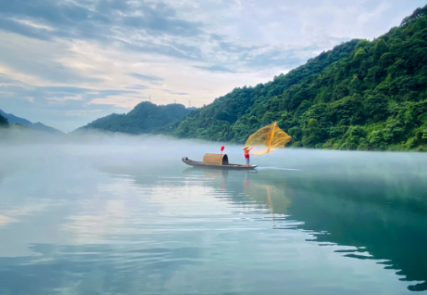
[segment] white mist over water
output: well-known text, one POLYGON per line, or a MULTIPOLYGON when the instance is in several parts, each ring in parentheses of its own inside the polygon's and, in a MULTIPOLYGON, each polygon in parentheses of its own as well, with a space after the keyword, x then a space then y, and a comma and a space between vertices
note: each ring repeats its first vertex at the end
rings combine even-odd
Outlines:
MULTIPOLYGON (((15 165, 19 166, 20 162, 48 159, 63 152, 68 153, 70 157, 80 157, 89 163, 93 160, 96 164, 101 160, 106 164, 111 161, 121 162, 156 161, 176 161, 185 156, 193 160, 201 161, 205 153, 220 153, 220 146, 225 145, 224 153, 228 154, 231 163, 244 163, 243 150, 243 145, 219 142, 208 142, 200 140, 182 139, 158 135, 143 135, 135 136, 117 133, 90 132, 70 134, 62 137, 22 130, 15 130, 5 136, 0 132, 0 147, 3 151, 1 156, 3 161, 13 161, 15 165)), ((401 170, 400 164, 408 167, 414 165, 415 170, 419 168, 418 163, 427 163, 427 153, 342 151, 291 149, 282 149, 263 156, 251 156, 251 163, 259 165, 259 169, 277 169, 298 171, 306 167, 310 167, 314 169, 326 169, 335 165, 350 169, 365 169, 370 172, 386 165, 397 165, 390 170, 401 170)), ((423 171, 413 171, 418 173, 423 171)), ((0 165, 4 167, 8 165, 0 165)))

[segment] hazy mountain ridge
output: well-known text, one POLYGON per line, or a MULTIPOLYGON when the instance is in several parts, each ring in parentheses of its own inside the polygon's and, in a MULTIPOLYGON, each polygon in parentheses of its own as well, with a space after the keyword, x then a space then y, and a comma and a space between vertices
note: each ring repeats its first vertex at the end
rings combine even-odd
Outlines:
POLYGON ((0 109, 0 115, 1 115, 7 119, 10 125, 11 124, 18 123, 24 125, 29 125, 33 123, 27 120, 16 116, 12 114, 6 113, 0 109))
POLYGON ((61 131, 49 126, 45 125, 44 124, 40 122, 35 122, 37 123, 33 123, 27 127, 29 127, 29 129, 37 131, 46 132, 59 135, 63 135, 64 133, 61 131))
POLYGON ((0 109, 0 115, 7 119, 9 124, 17 124, 17 123, 25 126, 29 128, 28 129, 36 131, 45 132, 57 135, 64 135, 64 133, 63 132, 52 127, 46 125, 40 122, 33 123, 23 118, 18 117, 12 114, 5 113, 5 112, 0 109))
POLYGON ((191 109, 186 109, 184 105, 180 104, 156 105, 150 102, 142 102, 127 114, 111 114, 105 117, 100 118, 76 130, 79 131, 94 129, 112 132, 119 132, 131 134, 139 134, 155 132, 163 127, 167 126, 176 122, 191 112, 191 109))

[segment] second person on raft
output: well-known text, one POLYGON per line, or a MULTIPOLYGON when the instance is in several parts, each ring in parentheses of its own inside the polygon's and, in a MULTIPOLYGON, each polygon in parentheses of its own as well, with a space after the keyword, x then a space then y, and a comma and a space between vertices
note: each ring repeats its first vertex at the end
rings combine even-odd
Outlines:
POLYGON ((246 164, 246 166, 249 166, 250 164, 250 155, 249 153, 252 148, 244 147, 243 150, 245 158, 246 164))

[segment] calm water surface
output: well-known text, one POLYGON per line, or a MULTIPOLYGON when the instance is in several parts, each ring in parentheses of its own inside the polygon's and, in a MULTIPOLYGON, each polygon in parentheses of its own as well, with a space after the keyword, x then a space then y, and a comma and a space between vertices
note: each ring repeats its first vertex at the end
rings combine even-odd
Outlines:
MULTIPOLYGON (((184 165, 180 160, 183 155, 200 160, 204 152, 215 152, 218 147, 201 143, 132 141, 120 144, 116 142, 69 144, 51 144, 0 146, 0 294, 335 294, 409 294, 415 291, 427 292, 427 154, 312 151, 306 150, 284 150, 251 160, 261 166, 254 172, 196 170, 184 165)), ((243 162, 241 147, 225 147, 231 162, 243 162)))

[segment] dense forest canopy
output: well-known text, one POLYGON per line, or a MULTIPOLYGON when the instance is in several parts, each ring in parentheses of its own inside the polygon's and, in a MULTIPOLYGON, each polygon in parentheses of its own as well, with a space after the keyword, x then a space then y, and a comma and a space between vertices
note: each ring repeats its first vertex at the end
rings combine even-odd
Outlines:
POLYGON ((388 33, 373 41, 363 40, 352 40, 322 54, 287 74, 278 76, 271 82, 253 87, 236 88, 230 93, 217 99, 211 104, 192 112, 175 125, 171 134, 185 138, 198 138, 217 141, 229 141, 243 143, 249 135, 261 127, 276 121, 282 129, 289 132, 293 137, 291 145, 313 148, 376 150, 406 150, 410 149, 427 150, 427 19, 425 15, 426 6, 404 20, 402 26, 393 28, 388 33))
POLYGON ((114 114, 98 119, 87 125, 78 129, 78 130, 91 129, 95 129, 113 132, 119 132, 133 134, 151 133, 163 127, 175 122, 188 114, 190 110, 185 108, 185 106, 181 104, 176 104, 162 105, 158 106, 150 102, 142 102, 136 106, 133 110, 126 114, 114 114))

